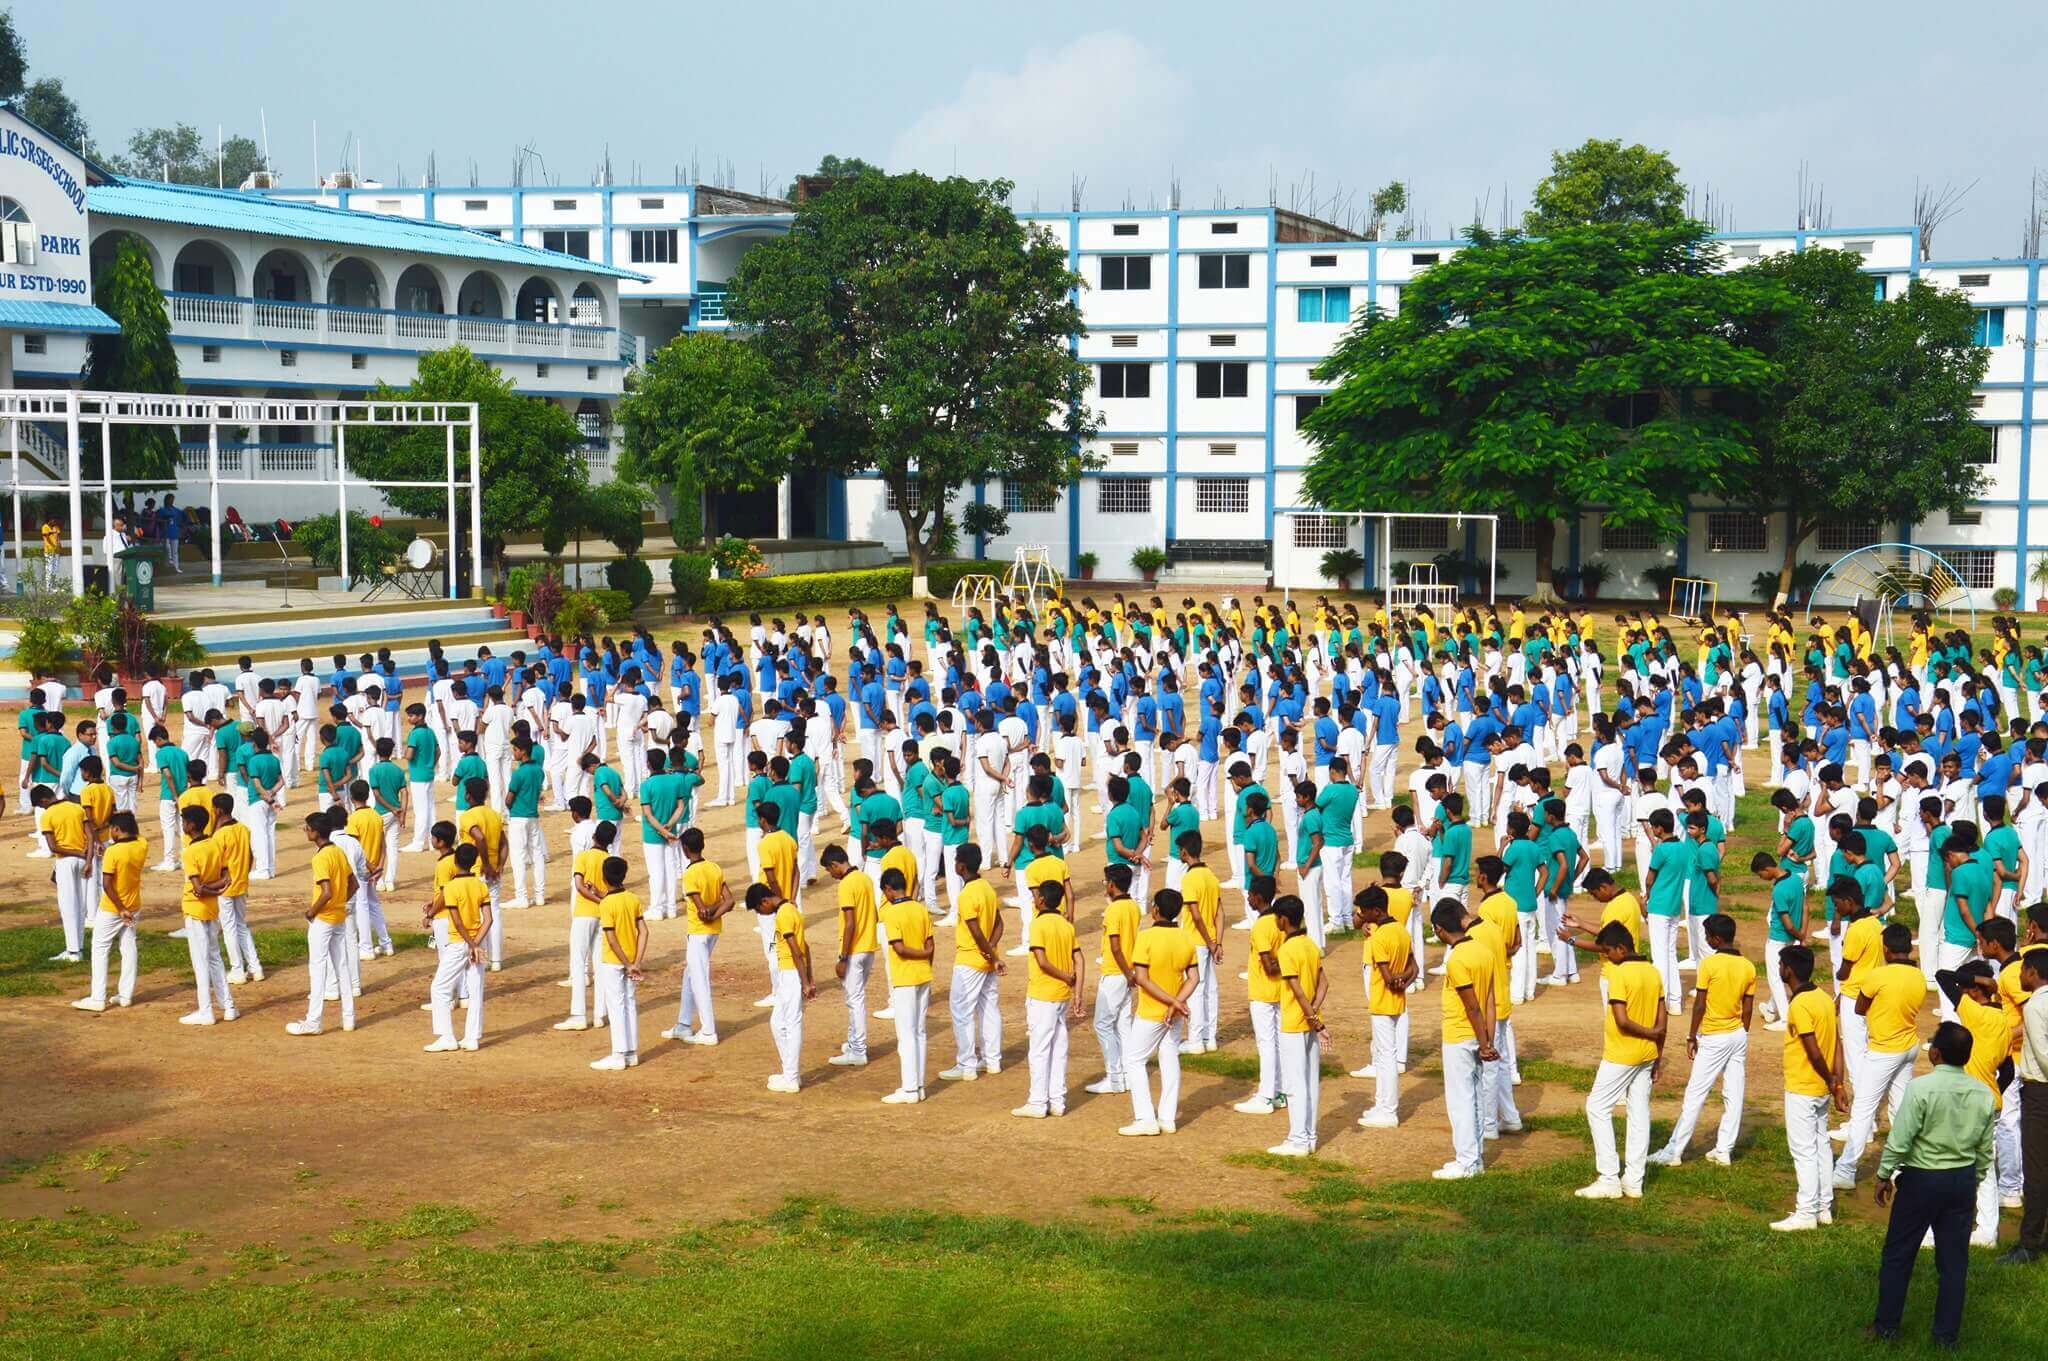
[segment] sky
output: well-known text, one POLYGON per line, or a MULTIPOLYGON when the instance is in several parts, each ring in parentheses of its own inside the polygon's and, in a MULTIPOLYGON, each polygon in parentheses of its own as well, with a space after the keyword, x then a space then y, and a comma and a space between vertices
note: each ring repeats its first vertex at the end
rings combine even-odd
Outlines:
POLYGON ((663 182, 728 163, 734 188, 775 192, 827 152, 902 168, 1014 180, 1017 208, 1065 209, 1079 180, 1087 209, 1166 206, 1177 177, 1184 207, 1282 204, 1342 219, 1385 181, 1403 179, 1434 235, 1524 209, 1554 150, 1600 135, 1668 151, 1697 197, 1710 190, 1739 230, 1793 227, 1804 175, 1838 229, 1909 225, 1916 181, 1970 189, 1934 241, 1940 259, 2016 255, 2035 167, 2048 165, 2039 91, 2048 4, 1996 1, 1939 7, 1874 0, 1850 7, 1750 3, 1385 4, 1128 3, 782 4, 438 3, 181 0, 174 11, 123 0, 14 7, 34 76, 61 76, 103 146, 121 147, 132 129, 180 121, 268 138, 272 161, 287 183, 307 183, 316 168, 334 170, 346 143, 370 177, 416 184, 433 156, 443 185, 505 184, 522 146, 536 154, 526 182, 591 183, 608 153, 617 182, 663 182))

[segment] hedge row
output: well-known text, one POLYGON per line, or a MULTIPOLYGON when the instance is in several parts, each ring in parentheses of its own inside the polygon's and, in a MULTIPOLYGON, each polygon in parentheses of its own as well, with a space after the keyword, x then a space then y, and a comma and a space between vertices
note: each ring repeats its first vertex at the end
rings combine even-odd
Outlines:
MULTIPOLYGON (((911 571, 906 565, 875 569, 756 577, 739 580, 716 580, 703 583, 703 594, 695 612, 718 613, 889 601, 907 597, 911 591, 911 571)), ((934 597, 946 599, 961 576, 990 569, 988 564, 968 560, 933 564, 928 571, 929 586, 934 597)), ((680 587, 696 574, 681 556, 671 562, 671 580, 680 587)))

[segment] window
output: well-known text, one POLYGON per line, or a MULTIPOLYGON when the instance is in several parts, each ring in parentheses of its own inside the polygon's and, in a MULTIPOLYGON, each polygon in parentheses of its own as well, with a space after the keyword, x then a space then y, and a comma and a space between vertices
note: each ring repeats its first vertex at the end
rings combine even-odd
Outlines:
POLYGON ((903 508, 903 499, 907 498, 911 509, 915 510, 921 507, 922 501, 921 483, 918 474, 909 474, 902 498, 893 483, 886 483, 885 505, 887 510, 896 511, 903 508))
POLYGON ((1308 264, 1313 268, 1326 268, 1335 267, 1337 260, 1336 255, 1310 255, 1308 264))
POLYGON ((1136 348, 1138 344, 1138 335, 1126 333, 1119 333, 1111 335, 1111 347, 1126 349, 1136 348))
POLYGON ((1151 257, 1144 255, 1109 255, 1101 258, 1101 288, 1108 291, 1118 290, 1135 291, 1149 290, 1151 286, 1151 257))
POLYGON ((1741 243, 1731 245, 1726 249, 1729 259, 1744 260, 1751 260, 1758 259, 1761 254, 1761 247, 1754 243, 1741 243))
POLYGON ((1996 347, 2004 345, 2005 314, 2002 309, 1978 310, 1975 316, 1973 339, 1975 344, 1982 347, 1996 347))
POLYGON ((590 259, 590 233, 586 230, 547 230, 542 233, 544 250, 590 259))
POLYGON ((356 370, 364 370, 367 366, 367 353, 357 352, 350 355, 351 369, 356 370))
POLYGON ((638 207, 643 210, 665 210, 665 198, 655 198, 643 197, 638 200, 638 207))
POLYGON ((633 230, 630 234, 630 259, 632 263, 668 264, 677 262, 678 256, 678 233, 676 229, 633 230))
POLYGON ((1986 273, 1961 274, 1958 279, 1959 286, 1963 288, 1981 288, 1990 286, 1990 275, 1986 273))
POLYGON ((22 347, 25 355, 47 355, 47 337, 40 334, 23 334, 22 339, 22 347))
POLYGON ((0 197, 0 263, 31 266, 36 263, 39 240, 37 232, 24 207, 11 197, 0 197))
POLYGON ((1982 466, 1995 465, 1998 461, 1998 447, 2002 437, 2002 427, 1992 426, 1987 431, 1989 437, 1971 451, 1967 461, 1982 466))
POLYGON ((1293 517, 1292 540, 1296 549, 1328 549, 1349 547, 1349 523, 1341 517, 1328 515, 1298 514, 1293 517))
POLYGON ((586 368, 586 381, 596 381, 598 377, 598 366, 589 364, 586 368))
POLYGON ((1112 225, 1112 236, 1136 236, 1140 230, 1137 223, 1117 223, 1112 225))
POLYGON ((1197 514, 1244 514, 1250 510, 1250 481, 1246 478, 1196 478, 1194 492, 1194 507, 1197 514))
POLYGON ((1235 235, 1238 231, 1238 224, 1234 222, 1217 222, 1211 224, 1210 228, 1212 235, 1235 235))
POLYGON ((578 202, 574 199, 558 199, 552 201, 553 211, 575 211, 578 202))
POLYGON ((1868 255, 1875 249, 1875 240, 1853 240, 1844 243, 1843 250, 1861 255, 1868 255))
POLYGON ((1325 399, 1323 395, 1298 395, 1294 397, 1295 422, 1297 429, 1303 425, 1310 414, 1320 407, 1325 399))
POLYGON ((1661 546, 1653 531, 1645 526, 1617 526, 1603 524, 1600 528, 1600 542, 1602 551, 1634 552, 1654 551, 1661 546))
POLYGON ((1350 319, 1350 288, 1345 286, 1301 288, 1297 290, 1297 321, 1309 323, 1347 323, 1350 319))
POLYGON ((218 345, 203 345, 202 350, 202 363, 216 364, 221 362, 222 352, 222 347, 218 345))
POLYGON ((1497 521, 1498 543, 1499 550, 1505 552, 1534 551, 1537 547, 1537 521, 1504 515, 1497 521))
POLYGON ((1150 397, 1150 364, 1120 362, 1100 364, 1099 394, 1102 398, 1129 399, 1141 399, 1150 397))
POLYGON ((1233 333, 1223 333, 1219 334, 1212 334, 1208 337, 1210 348, 1234 348, 1237 344, 1237 336, 1233 333))
POLYGON ((1208 446, 1208 451, 1211 456, 1218 457, 1235 457, 1238 452, 1238 445, 1233 442, 1211 442, 1208 446))
POLYGON ((1005 479, 1003 491, 1003 505, 1006 512, 1041 514, 1055 512, 1059 493, 1054 489, 1029 486, 1005 479))
POLYGON ((1248 395, 1248 364, 1241 361, 1200 361, 1195 364, 1196 374, 1196 394, 1197 399, 1244 397, 1248 395))
POLYGON ((1984 407, 1986 398, 1984 394, 1980 393, 1974 393, 1967 400, 1968 407, 1974 410, 1980 410, 1984 407))
POLYGON ((212 294, 214 290, 214 273, 211 265, 195 264, 175 264, 173 270, 174 291, 191 294, 212 294))
POLYGON ((1949 524, 1953 527, 1976 527, 1982 524, 1982 511, 1966 511, 1964 512, 1951 512, 1948 516, 1949 524))
POLYGON ((1395 518, 1390 522, 1389 531, 1390 546, 1394 551, 1417 552, 1435 552, 1444 550, 1448 543, 1448 522, 1443 520, 1395 518))
POLYGON ((397 199, 379 199, 374 201, 376 209, 381 212, 389 212, 398 210, 401 205, 401 201, 397 199))
POLYGON ((536 377, 544 379, 551 376, 551 366, 546 363, 536 363, 536 377))
POLYGON ((1440 252, 1418 252, 1411 254, 1411 267, 1420 268, 1440 263, 1440 252))
POLYGON ((1198 257, 1198 288, 1203 289, 1243 289, 1249 287, 1249 254, 1211 254, 1198 257))
POLYGON ((487 200, 481 199, 467 199, 463 201, 463 210, 471 212, 482 212, 487 210, 488 206, 487 200))
POLYGON ((1995 587, 1997 554, 1992 549, 1965 548, 1944 550, 1939 555, 1954 568, 1964 587, 1974 590, 1989 590, 1995 587))
POLYGON ((1885 276, 1874 276, 1873 283, 1874 300, 1884 302, 1887 298, 1887 280, 1885 276))
POLYGON ((1712 512, 1706 516, 1707 548, 1709 552, 1761 552, 1767 547, 1767 533, 1765 517, 1757 512, 1712 512))
POLYGON ((1135 457, 1139 452, 1139 444, 1135 441, 1113 441, 1110 445, 1110 452, 1112 456, 1121 457, 1135 457))
POLYGON ((296 350, 287 349, 279 351, 279 355, 281 367, 290 367, 294 368, 297 366, 298 354, 296 350))
POLYGON ((1151 510, 1151 483, 1149 479, 1139 478, 1111 477, 1098 480, 1097 511, 1102 514, 1149 514, 1151 510))
POLYGON ((1819 550, 1829 552, 1849 552, 1883 542, 1882 527, 1875 521, 1838 520, 1823 522, 1817 532, 1817 542, 1819 550))

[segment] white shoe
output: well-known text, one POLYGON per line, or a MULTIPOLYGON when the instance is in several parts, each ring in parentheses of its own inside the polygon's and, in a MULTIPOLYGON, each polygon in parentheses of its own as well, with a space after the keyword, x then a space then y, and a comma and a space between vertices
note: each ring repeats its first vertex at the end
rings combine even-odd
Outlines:
POLYGON ((1126 1089, 1107 1078, 1098 1082, 1086 1085, 1083 1090, 1090 1094, 1104 1095, 1121 1093, 1126 1089))
MULTIPOLYGON (((559 1031, 583 1031, 590 1028, 587 1019, 572 1017, 561 1022, 555 1023, 552 1028, 559 1031)), ((666 1037, 674 1038, 673 1032, 663 1032, 666 1037)))
POLYGON ((1237 1112, 1246 1114, 1263 1115, 1272 1114, 1277 1108, 1271 1100, 1255 1096, 1235 1104, 1232 1109, 1237 1112))
POLYGON ((1028 947, 1020 944, 1004 952, 1007 957, 1022 957, 1030 952, 1028 947))
POLYGON ((574 986, 574 980, 570 977, 557 980, 556 986, 564 988, 570 988, 574 986))
POLYGON ((1202 1043, 1191 1040, 1179 1044, 1178 1053, 1182 1055, 1198 1055, 1205 1052, 1202 1043))
POLYGON ((266 976, 265 972, 259 967, 249 970, 249 977, 251 982, 263 982, 266 976))
POLYGON ((1829 1132, 1829 1138, 1833 1141, 1838 1143, 1846 1141, 1847 1135, 1847 1125, 1832 1128, 1829 1132))
POLYGON ((922 1100, 921 1095, 915 1092, 900 1089, 887 1094, 880 1099, 883 1104, 914 1104, 922 1100))
POLYGON ((457 1041, 458 1048, 465 1052, 476 1052, 479 1048, 479 1042, 465 1038, 457 1041))
POLYGON ((628 1065, 624 1056, 615 1053, 591 1062, 588 1066, 595 1071, 624 1071, 628 1065))
POLYGON ((1174 1122, 1160 1119, 1157 1123, 1162 1134, 1171 1135, 1175 1133, 1177 1128, 1174 1122))
POLYGON ((758 1000, 753 1004, 756 1009, 764 1009, 773 1007, 775 1000, 773 993, 758 1000))
POLYGON ((341 1024, 341 1029, 345 1032, 353 1032, 356 1028, 356 1023, 352 1020, 344 1020, 341 1024))
POLYGON ((896 1017, 892 1006, 879 1009, 872 1013, 874 1019, 887 1020, 892 1020, 896 1017))
POLYGON ((1251 923, 1242 919, 1232 924, 1231 929, 1234 931, 1248 931, 1251 927, 1251 923))
POLYGON ((767 1078, 766 1087, 768 1091, 784 1094, 796 1094, 799 1090, 801 1085, 797 1082, 779 1074, 767 1078))
POLYGON ((1358 1069, 1350 1070, 1349 1076, 1356 1079, 1374 1079, 1375 1071, 1371 1064, 1358 1069))
POLYGON ((1682 1003, 1671 1002, 1667 1004, 1667 1010, 1669 1015, 1676 1016, 1680 1015, 1682 1010, 1682 1003))
POLYGON ((1553 975, 1548 975, 1538 980, 1541 986, 1567 986, 1575 980, 1570 978, 1553 975))
POLYGON ((433 1008, 431 1001, 420 1003, 418 1009, 421 1011, 426 1011, 430 1012, 433 1008))
POLYGON ((1359 1117, 1356 1123, 1362 1128, 1374 1128, 1389 1129, 1398 1127, 1399 1123, 1397 1116, 1373 1113, 1369 1111, 1359 1117))
POLYGON ((1626 1199, 1637 1200, 1643 1198, 1643 1188, 1641 1182, 1622 1182, 1622 1194, 1626 1199))
POLYGON ((941 1081, 949 1081, 971 1082, 977 1080, 980 1075, 979 1069, 971 1066, 956 1066, 942 1071, 938 1076, 941 1081))
POLYGON ((1669 1149, 1660 1149, 1652 1152, 1645 1157, 1646 1164, 1667 1167, 1677 1167, 1681 1165, 1682 1155, 1669 1149))
POLYGON ((524 910, 529 907, 529 903, 523 899, 516 899, 505 905, 507 910, 524 910))
POLYGON ((1997 1235, 1979 1235, 1973 1234, 1969 1240, 1970 1246, 1990 1248, 1996 1247, 1998 1243, 1997 1235))
POLYGON ((694 1032, 684 1038, 686 1043, 708 1047, 715 1046, 719 1043, 719 1037, 715 1034, 700 1032, 694 1032))
POLYGON ((1162 1134, 1163 1130, 1157 1121, 1135 1121, 1116 1130, 1119 1135, 1129 1137, 1153 1137, 1162 1134))
POLYGON ((358 954, 359 961, 371 961, 378 957, 375 949, 359 949, 358 954))
POLYGON ((284 1029, 287 1034, 298 1036, 316 1036, 321 1034, 321 1027, 300 1021, 292 1021, 285 1024, 284 1029))
POLYGON ((1579 1198, 1597 1200, 1620 1199, 1624 1194, 1622 1184, 1617 1180, 1603 1178, 1577 1189, 1574 1193, 1579 1198))
POLYGON ((50 962, 58 962, 73 963, 82 962, 82 955, 74 952, 63 951, 50 957, 50 962))
POLYGON ((857 1055, 846 1053, 829 1056, 827 1062, 833 1066, 850 1067, 863 1067, 868 1065, 868 1059, 863 1055, 857 1055))
POLYGON ((1284 1157, 1308 1157, 1312 1150, 1297 1144, 1283 1142, 1282 1144, 1270 1147, 1266 1151, 1269 1155, 1284 1157))
POLYGON ((1451 1180, 1470 1179, 1481 1174, 1468 1170, 1455 1162, 1445 1164, 1432 1172, 1432 1178, 1436 1180, 1451 1180))
POLYGON ((1857 1185, 1853 1170, 1847 1178, 1839 1175, 1835 1176, 1832 1181, 1832 1187, 1836 1193, 1852 1193, 1857 1185))
POLYGON ((1768 1225, 1771 1230, 1781 1232, 1799 1232, 1816 1230, 1821 1224, 1815 1216, 1795 1213, 1768 1225))
POLYGON ((986 1062, 982 1066, 982 1072, 987 1075, 993 1075, 998 1074, 1001 1070, 1001 1065, 999 1060, 991 1060, 986 1062))
POLYGON ((1443 976, 1446 971, 1445 965, 1439 964, 1438 966, 1434 966, 1428 970, 1429 976, 1443 976))
POLYGON ((2018 1209, 2023 1207, 2023 1198, 2019 1196, 2000 1196, 2000 1207, 2004 1209, 2018 1209))
POLYGON ((83 1011, 98 1013, 104 1012, 107 1008, 107 1004, 104 1000, 88 997, 76 1000, 70 1005, 75 1009, 83 1011))
POLYGON ((495 973, 502 971, 502 963, 497 961, 489 963, 488 972, 495 973))
POLYGON ((1012 1109, 1010 1113, 1013 1117, 1040 1120, 1048 1118, 1048 1107, 1033 1104, 1027 1104, 1012 1109))
POLYGON ((212 1015, 194 1011, 179 1017, 179 1023, 183 1025, 202 1026, 213 1026, 216 1022, 216 1018, 212 1015))
POLYGON ((1762 1029, 1768 1032, 1783 1033, 1787 1028, 1786 1022, 1782 1020, 1770 1020, 1763 1023, 1762 1029))
POLYGON ((249 980, 244 970, 237 969, 228 971, 226 977, 229 984, 236 986, 245 985, 249 980))
POLYGON ((424 1052, 431 1053, 438 1053, 455 1052, 459 1047, 458 1042, 451 1037, 442 1037, 424 1046, 424 1052))
POLYGON ((1709 1163, 1726 1167, 1732 1165, 1732 1156, 1717 1149, 1711 1149, 1704 1156, 1704 1160, 1709 1163))

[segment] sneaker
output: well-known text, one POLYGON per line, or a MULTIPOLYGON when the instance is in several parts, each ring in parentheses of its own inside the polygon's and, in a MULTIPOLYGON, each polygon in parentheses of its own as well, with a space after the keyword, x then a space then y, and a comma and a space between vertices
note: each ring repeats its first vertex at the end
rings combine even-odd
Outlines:
POLYGON ((1270 1100, 1255 1096, 1235 1104, 1232 1109, 1240 1113, 1258 1115, 1272 1114, 1276 1108, 1270 1100))
POLYGON ((1468 1179, 1478 1176, 1479 1172, 1469 1170, 1452 1161, 1434 1170, 1431 1175, 1433 1179, 1442 1181, 1468 1179))
POLYGON ((1102 1095, 1122 1093, 1126 1090, 1123 1086, 1109 1079, 1105 1079, 1085 1086, 1084 1091, 1090 1094, 1102 1095))
POLYGON ((98 1013, 104 1012, 107 1008, 107 1004, 104 1000, 88 997, 76 1000, 70 1005, 75 1009, 83 1011, 98 1013))
POLYGON ((458 1042, 451 1037, 441 1037, 424 1046, 424 1052, 431 1053, 440 1053, 455 1052, 459 1047, 458 1042))
POLYGON ((75 952, 62 951, 50 957, 50 962, 78 963, 82 961, 82 954, 75 952))
POLYGON ((591 1062, 588 1066, 595 1071, 624 1071, 628 1065, 625 1056, 615 1053, 591 1062))
POLYGON ((529 908, 529 903, 523 899, 516 899, 504 905, 507 910, 525 910, 529 908))
POLYGON ((2004 1265, 2026 1265, 2032 1263, 2036 1257, 2036 1252, 2024 1246, 2016 1246, 1997 1258, 1998 1263, 2004 1265))
POLYGON ((1119 1128, 1117 1134, 1127 1137, 1153 1137, 1162 1134, 1163 1130, 1157 1121, 1135 1121, 1119 1128))
POLYGON ((906 1090, 899 1089, 885 1095, 880 1099, 883 1104, 914 1104, 922 1100, 921 1094, 906 1090))
POLYGON ((1667 1148, 1653 1151, 1645 1157, 1646 1164, 1667 1167, 1677 1167, 1681 1165, 1682 1157, 1680 1153, 1667 1148))
POLYGON ((230 985, 240 986, 248 983, 248 977, 245 971, 240 969, 235 969, 227 972, 226 977, 230 985))
POLYGON ((358 954, 359 961, 372 961, 378 957, 375 949, 359 949, 358 954))
POLYGON ((1997 1235, 1995 1233, 1988 1235, 1973 1234, 1969 1240, 1970 1246, 1977 1247, 1991 1248, 1996 1247, 1999 1241, 1997 1235))
POLYGON ((1824 1209, 1815 1216, 1819 1224, 1826 1226, 1831 1225, 1834 1221, 1831 1209, 1824 1209))
POLYGON ((1677 1016, 1681 1014, 1682 1010, 1682 1004, 1675 1002, 1671 1002, 1667 1004, 1668 1015, 1677 1016))
POLYGON ((574 986, 574 980, 571 978, 563 978, 556 981, 556 986, 564 988, 570 988, 574 986))
POLYGON ((1836 1192, 1845 1193, 1853 1192, 1856 1186, 1856 1177, 1852 1169, 1848 1176, 1836 1175, 1832 1181, 1833 1188, 1836 1192))
POLYGON ((1819 1221, 1815 1216, 1798 1213, 1794 1213, 1784 1218, 1770 1223, 1769 1229, 1779 1232, 1796 1232, 1813 1231, 1819 1227, 1819 1221))
MULTIPOLYGON (((559 1031, 583 1031, 590 1028, 586 1018, 571 1017, 561 1022, 555 1023, 552 1028, 559 1031)), ((674 1032, 663 1032, 664 1036, 674 1038, 674 1032)))
POLYGON ((982 1070, 985 1075, 995 1075, 1001 1072, 1001 1064, 999 1060, 991 1060, 986 1062, 982 1066, 982 1070))
POLYGON ((980 1071, 977 1067, 962 1065, 943 1070, 938 1076, 941 1081, 948 1081, 969 1082, 977 1080, 980 1075, 980 1071))
POLYGON ((1283 1142, 1282 1144, 1270 1147, 1266 1151, 1269 1155, 1283 1157, 1307 1157, 1312 1150, 1294 1143, 1283 1142))
POLYGON ((1369 1064, 1369 1065, 1349 1071, 1349 1076, 1356 1079, 1371 1079, 1375 1077, 1375 1069, 1369 1064))
POLYGON ((262 982, 265 978, 265 972, 259 967, 254 967, 249 972, 250 981, 257 982, 262 982))
POLYGON ((1006 951, 1005 952, 1006 957, 1022 957, 1029 953, 1028 947, 1021 944, 1006 951))
POLYGON ((1708 1151, 1704 1156, 1704 1160, 1711 1164, 1725 1167, 1733 1165, 1731 1155, 1716 1149, 1708 1151))
POLYGON ((1190 1040, 1179 1044, 1178 1053, 1185 1056, 1199 1055, 1205 1052, 1203 1044, 1197 1041, 1190 1040))
POLYGON ((1013 1117, 1040 1120, 1047 1118, 1049 1109, 1045 1106, 1028 1103, 1012 1109, 1010 1113, 1013 1117))
POLYGON ((754 1002, 754 1007, 758 1009, 764 1009, 773 1007, 775 999, 772 993, 754 1002))
POLYGON ((1232 931, 1247 931, 1251 929, 1252 922, 1241 919, 1231 925, 1232 931))
POLYGON ((695 1045, 706 1046, 716 1046, 719 1042, 719 1038, 715 1033, 693 1032, 686 1037, 684 1042, 695 1045))
POLYGON ((183 1025, 200 1026, 211 1026, 216 1023, 216 1019, 213 1015, 196 1011, 179 1017, 179 1023, 183 1025))
POLYGON ((341 1024, 341 1029, 345 1032, 353 1032, 356 1028, 356 1021, 344 1019, 341 1024))
POLYGON ((117 1006, 121 1008, 127 1008, 131 1006, 133 1001, 132 997, 126 996, 119 996, 114 999, 117 1006))
POLYGON ((2023 1207, 2023 1197, 2015 1195, 2005 1195, 2000 1197, 2000 1209, 2018 1209, 2023 1207))
POLYGON ((827 1062, 833 1066, 848 1067, 862 1067, 867 1066, 868 1060, 865 1055, 858 1055, 846 1053, 829 1056, 827 1062))
POLYGON ((880 1020, 894 1020, 895 1014, 892 1006, 879 1009, 872 1013, 873 1017, 880 1020))
POLYGON ((1838 1143, 1845 1142, 1847 1137, 1847 1125, 1832 1128, 1829 1132, 1829 1138, 1833 1141, 1838 1143))
POLYGON ((295 1036, 316 1036, 321 1034, 321 1027, 316 1024, 310 1024, 299 1020, 285 1023, 284 1029, 287 1034, 295 1036))
POLYGON ((1768 1032, 1782 1033, 1788 1028, 1784 1020, 1770 1020, 1763 1023, 1762 1029, 1768 1032))
POLYGON ((433 1010, 433 1005, 431 1001, 419 1003, 419 1010, 429 1012, 433 1010))
POLYGON ((1624 1197, 1633 1200, 1640 1200, 1643 1195, 1643 1188, 1641 1182, 1624 1182, 1621 1189, 1624 1197))
POLYGON ((1601 1178, 1593 1183, 1577 1189, 1574 1193, 1576 1197, 1593 1200, 1621 1199, 1624 1193, 1622 1184, 1617 1179, 1601 1178))
POLYGON ((1356 1123, 1361 1127, 1368 1128, 1389 1129, 1398 1127, 1399 1123, 1397 1116, 1385 1114, 1377 1114, 1369 1111, 1359 1117, 1356 1123))
POLYGON ((1503 1133, 1521 1133, 1524 1129, 1523 1123, 1518 1119, 1512 1122, 1502 1121, 1498 1123, 1498 1130, 1503 1133))
POLYGON ((768 1091, 784 1094, 796 1094, 800 1088, 799 1082, 778 1074, 767 1079, 766 1086, 768 1091))
POLYGON ((1549 975, 1538 980, 1541 986, 1563 986, 1572 983, 1574 979, 1553 975, 1549 975))

